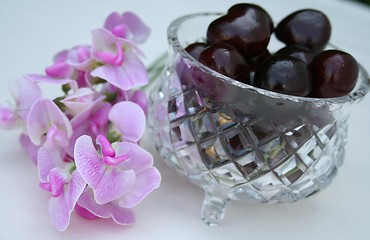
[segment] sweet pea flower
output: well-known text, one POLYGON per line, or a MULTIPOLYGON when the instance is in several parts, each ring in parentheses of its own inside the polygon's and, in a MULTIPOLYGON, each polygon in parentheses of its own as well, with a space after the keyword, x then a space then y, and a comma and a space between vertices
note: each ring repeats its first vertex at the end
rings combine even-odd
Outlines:
POLYGON ((29 137, 32 143, 36 145, 41 145, 44 141, 49 147, 53 147, 55 145, 63 147, 67 147, 69 143, 69 139, 72 134, 72 125, 68 119, 52 100, 48 99, 43 99, 36 102, 32 107, 29 113, 27 124, 28 132, 29 137))
POLYGON ((118 38, 106 29, 101 28, 93 31, 92 33, 93 37, 92 51, 93 57, 98 63, 103 65, 96 68, 91 72, 91 76, 100 78, 105 80, 109 83, 123 90, 128 90, 134 87, 146 85, 148 82, 148 78, 146 68, 137 55, 138 54, 142 54, 141 50, 132 42, 124 39, 118 38))
POLYGON ((45 68, 46 75, 36 74, 27 74, 26 77, 31 80, 36 82, 40 82, 60 85, 69 84, 71 88, 75 90, 79 87, 87 87, 87 76, 93 68, 93 60, 91 57, 91 47, 87 45, 78 45, 68 50, 64 50, 60 52, 55 55, 53 64, 50 66, 45 68))
POLYGON ((13 110, 10 105, 4 106, 2 114, 2 118, 8 122, 3 124, 9 127, 13 127, 16 121, 18 125, 23 128, 23 132, 27 132, 27 121, 29 113, 31 108, 35 102, 42 98, 42 92, 40 88, 37 83, 33 82, 24 77, 18 79, 15 83, 10 86, 10 91, 15 103, 13 110))
POLYGON ((134 143, 124 142, 116 142, 111 145, 105 136, 99 135, 96 140, 101 149, 100 153, 96 150, 90 136, 82 136, 76 141, 74 157, 76 164, 76 168, 93 192, 94 200, 96 204, 90 204, 78 203, 83 207, 93 213, 97 213, 97 216, 101 216, 97 212, 100 208, 96 210, 98 204, 103 208, 107 207, 106 204, 114 204, 111 206, 118 206, 124 209, 134 207, 153 190, 159 186, 160 182, 160 175, 157 169, 152 166, 153 160, 152 155, 134 143))
POLYGON ((72 171, 74 167, 74 163, 64 161, 65 154, 63 149, 57 147, 55 148, 50 148, 46 146, 41 146, 38 151, 38 169, 40 181, 40 187, 45 190, 51 193, 52 197, 49 201, 49 213, 54 227, 60 231, 64 231, 69 224, 70 216, 76 205, 77 201, 82 193, 86 185, 85 182, 77 171, 72 171))
POLYGON ((57 167, 51 170, 48 176, 48 181, 40 183, 40 187, 49 192, 53 195, 49 201, 49 212, 52 223, 55 228, 60 231, 64 231, 68 227, 70 220, 70 216, 74 209, 78 200, 82 193, 86 185, 85 181, 83 179, 80 175, 78 171, 74 171, 71 175, 68 170, 57 167))
POLYGON ((135 14, 132 12, 125 12, 121 15, 116 12, 112 12, 107 18, 104 24, 104 28, 110 31, 117 37, 131 40, 136 43, 140 44, 145 42, 149 36, 150 32, 150 28, 135 14))

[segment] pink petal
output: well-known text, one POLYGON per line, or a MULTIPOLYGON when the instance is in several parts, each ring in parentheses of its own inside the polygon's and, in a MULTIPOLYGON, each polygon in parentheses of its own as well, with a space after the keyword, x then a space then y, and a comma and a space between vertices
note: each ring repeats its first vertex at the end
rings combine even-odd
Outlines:
POLYGON ((134 92, 130 100, 134 102, 140 106, 143 110, 146 116, 148 113, 148 99, 144 91, 140 90, 138 90, 134 92))
POLYGON ((32 143, 28 136, 24 134, 23 133, 20 137, 20 143, 23 149, 25 149, 28 155, 32 160, 35 164, 37 164, 38 158, 38 153, 40 146, 38 146, 32 143))
POLYGON ((113 106, 109 103, 105 102, 95 111, 91 117, 91 121, 95 122, 99 127, 107 125, 108 119, 108 115, 112 107, 113 106))
POLYGON ((116 66, 120 66, 122 64, 124 60, 124 56, 123 51, 121 47, 120 43, 116 43, 116 51, 112 53, 112 52, 97 51, 95 54, 95 58, 99 61, 103 62, 104 63, 116 66))
POLYGON ((118 25, 112 29, 111 28, 111 32, 117 37, 122 38, 127 38, 129 33, 129 31, 128 26, 124 24, 119 24, 121 25, 118 25))
POLYGON ((115 152, 107 138, 103 135, 98 135, 96 139, 97 144, 99 144, 101 148, 101 153, 102 151, 103 156, 115 157, 115 152))
POLYGON ((102 205, 95 203, 93 193, 91 189, 86 189, 78 201, 78 204, 85 209, 90 212, 94 215, 98 217, 104 218, 108 218, 112 217, 115 222, 119 224, 126 225, 134 223, 135 219, 134 213, 129 209, 126 209, 119 206, 116 202, 112 202, 105 204, 102 205))
POLYGON ((78 87, 77 83, 75 80, 67 78, 64 79, 60 78, 55 78, 44 75, 32 74, 28 74, 24 76, 31 82, 38 82, 52 84, 58 85, 63 86, 61 85, 69 84, 72 89, 77 89, 78 87))
POLYGON ((73 67, 64 62, 60 62, 62 63, 56 63, 46 68, 45 71, 47 75, 48 76, 54 78, 68 78, 71 76, 73 69, 73 67))
POLYGON ((146 25, 144 23, 137 15, 132 12, 124 12, 122 16, 122 21, 128 26, 130 30, 133 35, 133 41, 139 44, 143 43, 146 41, 150 34, 150 28, 146 25))
POLYGON ((136 144, 128 142, 120 142, 116 143, 117 148, 117 153, 116 153, 118 156, 123 155, 128 155, 129 159, 123 162, 118 165, 123 169, 130 169, 134 170, 136 174, 139 174, 149 169, 153 166, 153 158, 151 154, 136 144))
POLYGON ((66 132, 62 131, 61 131, 54 125, 52 125, 48 130, 46 134, 46 139, 45 146, 47 146, 50 148, 54 148, 58 146, 64 148, 68 147, 69 141, 68 142, 69 137, 68 137, 66 132))
POLYGON ((56 230, 60 231, 64 231, 68 226, 70 221, 70 209, 69 209, 63 194, 62 196, 58 197, 52 197, 49 201, 48 208, 49 206, 49 212, 52 224, 56 230))
POLYGON ((104 165, 102 161, 102 157, 98 154, 92 141, 91 137, 84 135, 79 137, 76 141, 74 151, 74 157, 77 169, 82 177, 87 183, 90 186, 94 189, 99 186, 100 183, 105 171, 104 165))
POLYGON ((121 15, 117 12, 112 12, 107 18, 105 21, 104 25, 104 29, 105 28, 109 30, 111 30, 118 25, 121 24, 121 15))
POLYGON ((135 206, 140 202, 151 192, 155 189, 159 187, 161 180, 161 176, 159 172, 156 168, 152 167, 143 172, 142 172, 136 176, 136 180, 134 185, 129 193, 127 193, 124 197, 120 199, 119 203, 121 207, 126 208, 131 208, 135 206))
POLYGON ((78 201, 75 207, 75 211, 82 217, 88 220, 94 220, 100 218, 94 214, 85 208, 84 208, 78 204, 78 201))
POLYGON ((97 153, 90 137, 86 136, 82 136, 76 140, 74 156, 77 169, 88 184, 94 191, 95 199, 98 204, 104 204, 114 200, 124 195, 132 186, 135 180, 135 173, 131 170, 122 170, 116 167, 104 165, 101 157, 97 153))
POLYGON ((92 71, 91 74, 94 77, 98 77, 104 79, 111 84, 123 90, 128 90, 134 87, 147 85, 148 81, 148 78, 145 66, 143 64, 135 55, 131 54, 130 56, 126 56, 123 66, 118 67, 110 65, 104 65, 97 68, 92 71))
POLYGON ((109 64, 117 66, 121 65, 124 59, 123 49, 122 48, 123 40, 117 38, 110 32, 103 28, 93 30, 92 34, 93 42, 92 47, 92 51, 93 57, 98 61, 109 64))
POLYGON ((70 143, 67 149, 67 153, 72 156, 74 152, 74 145, 76 141, 80 136, 84 135, 88 135, 95 139, 97 135, 93 130, 90 125, 95 124, 100 128, 96 130, 101 134, 106 134, 107 129, 108 113, 111 106, 109 103, 102 103, 104 97, 99 97, 101 98, 96 99, 94 103, 90 107, 86 109, 82 112, 73 117, 71 121, 73 128, 73 133, 70 139, 70 143))
POLYGON ((132 170, 121 170, 117 167, 113 166, 106 166, 104 174, 98 185, 94 190, 95 195, 95 199, 98 204, 104 204, 115 200, 125 195, 131 189, 134 184, 135 180, 135 172, 132 170))
POLYGON ((10 91, 15 101, 17 106, 16 106, 18 113, 19 117, 21 118, 25 125, 26 125, 28 116, 28 114, 33 104, 37 101, 42 98, 42 91, 40 87, 34 82, 25 77, 23 77, 19 79, 10 87, 10 91))
MULTIPOLYGON (((72 128, 71 124, 65 115, 61 111, 53 101, 49 99, 43 99, 36 102, 32 107, 29 113, 27 124, 28 132, 30 139, 34 144, 39 145, 41 144, 41 140, 44 135, 48 133, 49 129, 53 125, 57 127, 59 131, 65 132, 67 137, 70 137, 72 134, 72 128)), ((68 139, 64 140, 68 142, 68 139)))
POLYGON ((39 149, 38 154, 38 161, 37 159, 38 167, 39 177, 42 182, 47 182, 47 178, 51 170, 57 167, 62 167, 65 163, 63 160, 65 154, 61 153, 62 152, 58 149, 54 149, 48 148, 45 146, 43 146, 39 149))
POLYGON ((62 100, 60 101, 68 108, 70 115, 75 116, 87 109, 94 104, 94 100, 95 92, 89 88, 78 88, 74 93, 70 94, 62 100))
POLYGON ((113 106, 109 113, 108 117, 115 127, 119 130, 122 135, 123 140, 135 143, 139 141, 143 134, 145 130, 146 121, 144 112, 140 106, 132 102, 128 101, 124 101, 118 103, 113 106))
POLYGON ((87 187, 85 191, 83 192, 78 201, 78 204, 96 216, 102 218, 107 218, 111 217, 111 214, 110 209, 108 204, 104 204, 102 205, 98 204, 95 202, 93 190, 91 188, 87 187))
POLYGON ((66 63, 67 63, 72 66, 76 69, 84 71, 87 71, 91 70, 92 66, 93 60, 91 57, 91 46, 80 45, 73 48, 68 52, 68 59, 67 57, 66 63))
POLYGON ((48 175, 49 175, 50 187, 52 196, 54 197, 58 197, 62 194, 64 190, 64 186, 66 183, 68 179, 68 177, 66 173, 63 169, 56 167, 51 170, 48 175))
POLYGON ((70 216, 74 208, 86 185, 84 181, 77 171, 74 171, 72 175, 71 179, 67 187, 63 193, 58 197, 52 197, 49 201, 49 212, 53 226, 59 231, 63 231, 69 226, 70 216))
POLYGON ((134 213, 131 209, 123 208, 114 203, 111 203, 111 205, 112 219, 117 223, 121 225, 130 225, 134 223, 135 221, 135 217, 134 213))
POLYGON ((75 116, 73 117, 71 121, 73 128, 75 128, 81 125, 86 125, 86 122, 102 107, 102 103, 104 99, 104 96, 101 96, 94 100, 93 104, 92 104, 87 108, 86 109, 75 116))
POLYGON ((4 105, 0 105, 0 127, 1 129, 10 130, 15 128, 19 125, 18 124, 16 113, 8 104, 2 104, 4 105))
POLYGON ((63 50, 61 51, 54 56, 53 61, 55 63, 61 63, 66 61, 67 59, 68 54, 69 50, 63 50))

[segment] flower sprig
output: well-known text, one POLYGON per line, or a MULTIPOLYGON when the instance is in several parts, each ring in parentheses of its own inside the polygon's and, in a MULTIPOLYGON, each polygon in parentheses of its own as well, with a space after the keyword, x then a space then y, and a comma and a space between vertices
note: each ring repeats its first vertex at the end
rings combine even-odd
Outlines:
POLYGON ((45 68, 45 74, 28 74, 19 79, 10 90, 15 102, 0 105, 0 127, 4 129, 22 128, 20 143, 37 166, 41 188, 50 192, 49 209, 52 224, 58 230, 63 231, 69 226, 71 212, 75 211, 87 219, 104 218, 111 218, 119 224, 133 224, 135 219, 132 209, 160 184, 161 177, 159 172, 153 165, 153 158, 151 154, 139 146, 146 125, 147 99, 145 93, 138 88, 148 84, 148 73, 141 59, 144 55, 138 45, 146 41, 150 33, 150 29, 138 16, 131 12, 121 14, 113 13, 108 16, 103 27, 92 31, 92 45, 79 45, 55 54, 52 65, 45 68), (61 95, 52 99, 44 97, 40 84, 52 84, 60 87, 61 95))

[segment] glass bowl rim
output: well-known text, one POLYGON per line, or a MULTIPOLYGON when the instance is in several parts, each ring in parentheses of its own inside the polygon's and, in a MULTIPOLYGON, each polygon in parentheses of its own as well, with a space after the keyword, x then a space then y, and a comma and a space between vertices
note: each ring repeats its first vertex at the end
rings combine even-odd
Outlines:
POLYGON ((215 76, 222 81, 250 91, 256 92, 269 97, 282 99, 294 102, 307 103, 322 105, 344 104, 345 103, 359 101, 363 99, 370 89, 370 79, 367 72, 360 63, 358 63, 359 71, 358 81, 354 89, 348 94, 344 96, 331 98, 318 98, 295 96, 271 91, 245 84, 221 74, 198 61, 189 54, 185 50, 180 43, 178 36, 178 33, 181 25, 187 21, 198 17, 219 16, 225 15, 225 13, 219 12, 201 12, 199 13, 195 13, 184 15, 173 20, 167 29, 167 35, 169 44, 175 52, 180 54, 185 59, 192 62, 194 66, 209 74, 215 76))

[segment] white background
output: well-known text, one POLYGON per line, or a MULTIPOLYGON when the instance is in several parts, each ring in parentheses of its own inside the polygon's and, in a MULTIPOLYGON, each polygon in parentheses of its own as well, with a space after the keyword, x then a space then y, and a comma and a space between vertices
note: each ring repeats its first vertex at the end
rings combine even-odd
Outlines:
MULTIPOLYGON (((328 188, 316 196, 293 204, 273 205, 256 205, 237 202, 232 203, 221 225, 215 228, 208 227, 198 217, 204 193, 168 168, 155 150, 150 139, 146 136, 142 144, 147 149, 153 153, 156 160, 155 164, 162 173, 162 185, 139 205, 135 209, 137 220, 134 226, 120 226, 109 220, 87 221, 73 213, 69 228, 64 232, 55 231, 50 224, 47 206, 49 195, 38 187, 38 180, 36 168, 23 151, 18 142, 19 131, 0 131, 0 239, 177 239, 353 239, 370 239, 370 143, 370 97, 368 96, 354 111, 349 124, 349 135, 346 159, 335 180, 328 188)), ((0 0, 0 101, 11 100, 7 87, 10 82, 25 73, 43 73, 44 67, 50 65, 52 57, 58 51, 79 44, 90 44, 90 31, 101 26, 107 15, 113 11, 123 12, 129 10, 138 14, 152 29, 151 37, 143 47, 147 57, 144 63, 148 64, 167 49, 166 28, 174 18, 189 13, 209 11, 225 11, 237 1, 192 0, 120 1, 109 0, 101 1, 87 1, 65 0, 61 1, 23 0, 0 0)), ((370 72, 370 8, 345 1, 325 0, 303 0, 299 1, 281 0, 255 1, 268 11, 276 23, 291 11, 308 7, 322 10, 330 17, 333 26, 332 42, 354 55, 365 68, 370 72)))

